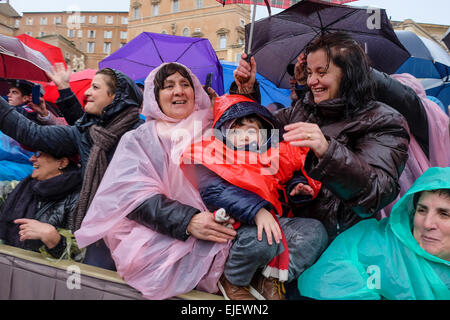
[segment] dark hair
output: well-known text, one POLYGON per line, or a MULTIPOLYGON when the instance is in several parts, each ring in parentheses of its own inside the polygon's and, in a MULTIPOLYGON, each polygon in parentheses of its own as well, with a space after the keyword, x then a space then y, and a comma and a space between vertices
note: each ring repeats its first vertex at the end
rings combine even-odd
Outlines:
POLYGON ((155 76, 154 83, 154 93, 156 100, 159 106, 159 91, 164 88, 164 82, 166 78, 178 72, 182 76, 188 80, 192 88, 194 89, 193 81, 188 71, 182 66, 176 63, 169 63, 160 68, 160 69, 155 76))
POLYGON ((106 83, 108 87, 108 93, 111 95, 116 93, 117 87, 117 78, 116 74, 113 69, 109 68, 105 68, 98 71, 97 71, 96 75, 100 74, 103 75, 107 76, 106 83))
POLYGON ((450 189, 436 189, 434 190, 426 190, 419 192, 415 193, 413 199, 413 208, 416 209, 417 207, 418 202, 421 196, 424 192, 433 193, 435 193, 439 195, 440 196, 450 198, 450 189))
POLYGON ((236 119, 233 123, 230 128, 232 128, 236 126, 243 126, 244 124, 244 122, 255 123, 257 124, 259 129, 264 129, 263 124, 260 118, 255 115, 249 115, 247 116, 241 117, 236 119))
POLYGON ((332 33, 326 33, 321 35, 308 44, 305 50, 305 55, 323 49, 326 53, 328 58, 327 69, 331 60, 342 72, 342 76, 339 89, 340 95, 346 104, 345 116, 350 117, 361 107, 365 105, 370 101, 374 99, 373 81, 370 75, 370 70, 368 58, 361 46, 347 34, 343 32, 336 32, 332 33))

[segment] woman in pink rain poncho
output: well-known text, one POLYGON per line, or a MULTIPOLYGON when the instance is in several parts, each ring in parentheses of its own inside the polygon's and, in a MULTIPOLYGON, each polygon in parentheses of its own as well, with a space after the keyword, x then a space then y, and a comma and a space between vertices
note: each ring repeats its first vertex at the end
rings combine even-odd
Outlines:
POLYGON ((211 102, 196 76, 182 65, 174 63, 162 65, 151 72, 145 82, 143 114, 147 117, 147 122, 135 130, 124 135, 79 230, 75 234, 80 248, 103 238, 110 250, 120 276, 130 285, 142 292, 143 296, 149 299, 163 299, 187 292, 195 288, 212 293, 218 291, 217 284, 222 272, 235 231, 215 222, 212 214, 208 212, 198 192, 189 182, 180 169, 180 156, 187 146, 201 138, 203 130, 211 128, 212 120, 211 102))
POLYGON ((429 144, 429 159, 425 154, 412 134, 410 137, 410 142, 408 152, 408 159, 405 167, 399 179, 400 188, 400 192, 396 199, 388 206, 381 211, 379 218, 383 218, 390 215, 390 212, 393 206, 406 192, 410 188, 417 178, 423 174, 430 167, 450 167, 450 145, 449 118, 439 107, 436 103, 426 98, 426 92, 420 81, 412 75, 407 73, 401 74, 393 74, 390 76, 405 85, 411 87, 420 99, 424 107, 428 120, 429 144))

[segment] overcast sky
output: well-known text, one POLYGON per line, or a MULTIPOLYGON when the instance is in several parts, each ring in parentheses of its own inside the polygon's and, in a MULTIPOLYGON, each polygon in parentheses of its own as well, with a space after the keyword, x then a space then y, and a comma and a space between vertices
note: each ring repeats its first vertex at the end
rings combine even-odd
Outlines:
MULTIPOLYGON (((450 25, 450 0, 360 0, 350 3, 350 5, 358 5, 365 6, 369 5, 377 7, 385 8, 388 16, 397 21, 402 21, 409 18, 417 22, 450 25)), ((64 11, 69 10, 73 11, 73 8, 78 8, 82 11, 129 11, 129 1, 125 0, 39 0, 35 1, 27 0, 10 0, 10 4, 20 13, 25 12, 48 11, 64 11)), ((267 15, 267 8, 258 5, 257 18, 258 19, 267 15)), ((274 13, 281 11, 273 8, 274 13)))

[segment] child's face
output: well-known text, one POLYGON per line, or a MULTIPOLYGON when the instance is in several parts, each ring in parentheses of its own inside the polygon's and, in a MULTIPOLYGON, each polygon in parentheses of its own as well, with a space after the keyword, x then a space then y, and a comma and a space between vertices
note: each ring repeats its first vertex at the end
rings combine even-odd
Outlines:
POLYGON ((252 143, 256 143, 259 148, 261 141, 260 132, 260 128, 256 122, 251 122, 244 120, 242 125, 236 125, 232 126, 227 135, 228 140, 233 143, 236 148, 241 148, 252 143))

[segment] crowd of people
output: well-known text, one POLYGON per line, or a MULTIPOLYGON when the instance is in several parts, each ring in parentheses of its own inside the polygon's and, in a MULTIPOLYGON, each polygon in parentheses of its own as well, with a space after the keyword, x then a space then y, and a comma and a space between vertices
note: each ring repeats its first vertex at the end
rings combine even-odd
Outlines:
POLYGON ((297 299, 305 297, 316 299, 450 299, 450 119, 435 103, 427 99, 419 81, 410 75, 388 75, 371 68, 364 50, 346 34, 337 32, 321 35, 309 44, 288 71, 292 76, 292 106, 261 106, 256 61, 243 54, 228 94, 218 97, 213 89, 204 87, 190 69, 178 63, 163 63, 147 76, 143 90, 124 73, 110 68, 99 70, 85 94, 87 103, 83 108, 69 87, 70 71, 57 64, 48 75, 58 87, 60 96, 54 108, 41 99, 40 105, 14 98, 19 94, 12 84, 7 102, 0 98, 0 131, 29 157, 33 169, 15 181, 3 180, 0 190, 0 242, 116 271, 131 286, 139 290, 147 299, 166 299, 194 289, 221 294, 227 299, 297 299), (369 282, 373 269, 376 273, 373 286, 369 282))

